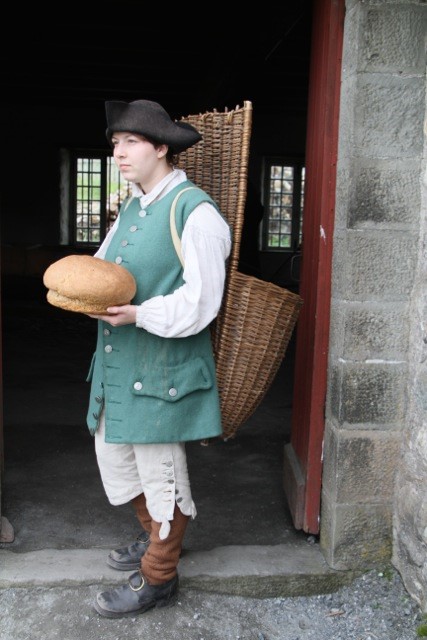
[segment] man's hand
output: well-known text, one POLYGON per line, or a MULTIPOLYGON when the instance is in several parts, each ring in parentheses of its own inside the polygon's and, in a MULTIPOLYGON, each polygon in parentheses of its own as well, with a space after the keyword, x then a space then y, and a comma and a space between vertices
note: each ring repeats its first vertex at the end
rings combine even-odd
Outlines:
POLYGON ((104 315, 97 315, 87 314, 91 317, 108 323, 114 326, 119 326, 136 323, 136 305, 125 305, 121 306, 107 307, 108 314, 104 315))

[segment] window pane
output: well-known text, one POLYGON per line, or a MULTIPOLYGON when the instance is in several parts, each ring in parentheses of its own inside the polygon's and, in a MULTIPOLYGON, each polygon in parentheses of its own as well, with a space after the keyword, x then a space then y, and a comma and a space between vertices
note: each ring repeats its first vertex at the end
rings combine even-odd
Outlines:
POLYGON ((280 232, 281 236, 289 236, 290 238, 291 232, 291 221, 285 222, 282 221, 280 224, 280 232))
POLYGON ((271 166, 270 176, 273 178, 277 177, 280 178, 282 177, 282 166, 271 166))
POLYGON ((100 238, 101 210, 101 188, 100 188, 102 177, 101 173, 102 165, 100 158, 77 158, 77 171, 76 182, 77 186, 76 195, 76 238, 78 242, 99 242, 100 238))
POLYGON ((78 229, 77 231, 76 238, 78 242, 87 242, 88 235, 86 231, 84 230, 78 229))
POLYGON ((268 247, 275 248, 289 247, 291 245, 292 223, 292 212, 294 181, 294 167, 286 165, 273 164, 270 168, 269 180, 270 192, 268 199, 269 204, 268 215, 268 247))
POLYGON ((300 214, 299 237, 299 243, 300 245, 302 241, 302 237, 303 215, 304 205, 305 183, 305 167, 303 167, 301 171, 301 185, 300 208, 300 214))
POLYGON ((89 237, 89 241, 95 243, 96 243, 100 242, 100 233, 99 229, 95 229, 97 230, 90 230, 89 237))
POLYGON ((74 220, 74 241, 81 243, 93 243, 100 244, 116 218, 122 203, 131 193, 131 184, 123 180, 111 155, 100 151, 96 157, 86 157, 82 154, 75 158, 73 182, 75 186, 74 199, 75 203, 74 220))
POLYGON ((81 229, 87 228, 88 226, 88 216, 84 215, 79 215, 77 218, 77 227, 81 229))
POLYGON ((89 225, 92 229, 95 228, 99 229, 100 227, 100 216, 90 216, 89 223, 89 225))
POLYGON ((280 220, 270 220, 269 223, 269 232, 273 234, 279 233, 280 229, 280 220))
POLYGON ((281 202, 280 203, 282 207, 292 206, 293 200, 293 196, 288 194, 283 194, 281 198, 281 202))
POLYGON ((290 235, 286 236, 282 236, 284 235, 280 236, 280 247, 283 248, 290 248, 291 246, 291 239, 290 235))
POLYGON ((297 164, 274 162, 267 166, 264 199, 266 206, 266 215, 263 225, 265 230, 263 245, 264 249, 290 249, 301 243, 302 235, 302 222, 304 198, 305 174, 305 168, 297 164))
POLYGON ((107 160, 107 202, 106 207, 107 211, 106 230, 107 232, 111 227, 118 215, 121 204, 131 193, 131 184, 123 179, 112 157, 108 157, 107 160))

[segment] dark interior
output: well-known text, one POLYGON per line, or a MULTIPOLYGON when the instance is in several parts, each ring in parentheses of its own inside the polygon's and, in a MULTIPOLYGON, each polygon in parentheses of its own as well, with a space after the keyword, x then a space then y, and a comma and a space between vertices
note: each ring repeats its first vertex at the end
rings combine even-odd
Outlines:
MULTIPOLYGON (((251 201, 262 200, 263 157, 268 156, 285 156, 299 159, 304 158, 310 59, 311 9, 309 1, 263 7, 261 11, 230 17, 226 7, 199 20, 189 12, 178 10, 169 16, 148 8, 145 2, 123 0, 119 3, 107 2, 76 3, 49 11, 31 3, 23 12, 18 4, 10 6, 8 24, 17 25, 14 34, 6 34, 2 42, 1 103, 5 157, 1 194, 2 275, 40 275, 60 242, 59 216, 60 192, 59 154, 61 149, 106 149, 104 101, 109 100, 151 99, 161 103, 174 118, 207 111, 232 109, 246 100, 253 102, 253 115, 249 175, 251 201)), ((243 266, 247 271, 260 262, 260 277, 285 286, 296 286, 289 274, 289 252, 258 252, 259 212, 256 207, 248 211, 242 244, 243 266)), ((62 246, 63 253, 71 250, 62 246)))
MULTIPOLYGON (((94 330, 90 320, 47 307, 42 279, 45 268, 59 256, 77 251, 75 245, 60 246, 59 204, 61 191, 59 165, 60 148, 106 149, 104 101, 114 99, 130 101, 143 98, 160 102, 174 118, 207 111, 231 109, 249 99, 253 106, 253 126, 249 167, 249 184, 257 200, 261 198, 264 156, 304 159, 310 62, 311 2, 264 5, 241 16, 226 5, 199 7, 204 15, 195 15, 190 8, 147 10, 147 4, 135 0, 59 4, 49 10, 36 3, 23 9, 18 3, 7 8, 11 33, 6 33, 1 46, 2 74, 3 166, 1 196, 1 237, 5 477, 2 488, 2 513, 11 519, 18 536, 13 544, 23 551, 32 547, 27 534, 30 520, 35 518, 41 528, 48 512, 56 523, 49 534, 50 544, 76 538, 75 519, 64 514, 68 504, 72 514, 85 490, 79 474, 70 494, 68 468, 85 468, 95 486, 87 495, 96 505, 92 524, 101 511, 112 527, 104 542, 125 537, 124 526, 105 502, 95 468, 90 439, 84 427, 87 394, 84 377, 93 346, 94 330), (55 474, 61 486, 56 507, 51 504, 49 481, 55 474)), ((247 525, 253 503, 268 502, 261 513, 264 539, 283 541, 291 525, 281 487, 282 444, 289 438, 294 345, 292 341, 277 379, 260 408, 232 443, 220 443, 200 455, 200 445, 190 447, 190 469, 196 477, 206 464, 218 466, 213 476, 199 482, 196 497, 207 526, 211 514, 223 512, 213 495, 218 489, 221 503, 230 499, 230 485, 240 477, 240 485, 225 514, 242 510, 234 519, 237 528, 224 535, 224 545, 238 538, 245 545, 254 539, 247 525), (228 474, 221 471, 224 454, 227 460, 228 474)), ((241 269, 297 292, 298 280, 290 269, 293 252, 264 252, 258 250, 259 212, 248 207, 241 247, 241 269)), ((203 538, 194 538, 194 546, 204 548, 203 538)))
POLYGON ((8 23, 19 41, 12 42, 12 33, 6 34, 3 42, 2 78, 3 98, 13 107, 50 106, 59 109, 93 109, 98 111, 102 126, 103 102, 108 99, 129 100, 143 98, 159 101, 174 118, 211 109, 232 108, 244 99, 253 101, 257 115, 301 116, 306 112, 311 22, 311 4, 305 0, 295 3, 267 3, 255 10, 240 14, 225 5, 200 8, 207 13, 202 17, 193 16, 190 8, 154 9, 152 5, 135 0, 78 2, 47 9, 37 3, 32 3, 23 11, 21 5, 12 3, 8 8, 8 23))

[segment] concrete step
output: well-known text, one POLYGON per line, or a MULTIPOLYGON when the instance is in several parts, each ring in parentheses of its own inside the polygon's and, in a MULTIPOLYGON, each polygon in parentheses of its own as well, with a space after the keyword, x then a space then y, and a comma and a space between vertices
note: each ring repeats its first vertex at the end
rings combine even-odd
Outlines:
MULTIPOLYGON (((332 570, 326 563, 318 545, 300 544, 282 544, 270 546, 225 546, 206 551, 184 551, 179 563, 180 587, 213 593, 261 598, 311 595, 334 592, 342 586, 350 583, 356 576, 356 572, 332 570)), ((17 588, 89 585, 115 585, 125 582, 129 573, 114 570, 106 564, 107 549, 91 548, 67 550, 49 549, 24 553, 18 553, 4 549, 0 550, 0 588, 17 588)))

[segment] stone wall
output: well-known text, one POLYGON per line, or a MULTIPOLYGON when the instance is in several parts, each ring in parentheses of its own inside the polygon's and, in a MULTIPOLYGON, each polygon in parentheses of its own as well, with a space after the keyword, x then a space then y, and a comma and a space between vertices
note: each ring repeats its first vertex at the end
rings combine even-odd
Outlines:
MULTIPOLYGON (((421 190, 420 186, 423 146, 423 124, 425 108, 425 57, 424 48, 426 5, 422 1, 352 0, 347 2, 344 43, 333 267, 330 350, 325 435, 320 540, 327 560, 332 567, 339 569, 370 567, 391 560, 396 470, 400 461, 403 435, 412 424, 419 430, 421 418, 415 418, 415 408, 409 399, 408 384, 417 377, 415 362, 419 357, 419 336, 414 338, 424 307, 418 302, 418 322, 414 317, 414 299, 421 284, 420 259, 421 190)), ((413 469, 408 459, 404 476, 404 494, 414 491, 412 481, 422 468, 413 469)), ((412 520, 408 528, 414 526, 415 514, 411 512, 412 520)))
POLYGON ((397 472, 395 498, 393 562, 400 572, 408 590, 427 613, 427 286, 427 159, 427 117, 425 123, 425 146, 423 176, 420 186, 422 193, 422 212, 421 239, 410 313, 410 337, 408 371, 408 409, 400 461, 397 472))

